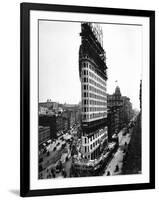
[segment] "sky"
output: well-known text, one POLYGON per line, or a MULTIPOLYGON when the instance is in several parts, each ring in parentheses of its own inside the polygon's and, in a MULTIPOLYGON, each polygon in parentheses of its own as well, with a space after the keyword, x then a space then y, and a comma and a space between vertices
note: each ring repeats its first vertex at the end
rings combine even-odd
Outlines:
MULTIPOLYGON (((80 35, 81 29, 81 25, 79 22, 39 21, 39 102, 45 101, 48 99, 61 103, 66 103, 75 104, 80 102, 81 98, 81 85, 79 75, 79 47, 81 43, 81 39, 80 35)), ((103 31, 103 47, 106 52, 106 59, 108 79, 107 82, 107 93, 112 94, 114 91, 117 84, 120 88, 122 96, 128 96, 133 104, 133 108, 139 109, 139 88, 142 71, 142 26, 109 24, 100 24, 103 31)))

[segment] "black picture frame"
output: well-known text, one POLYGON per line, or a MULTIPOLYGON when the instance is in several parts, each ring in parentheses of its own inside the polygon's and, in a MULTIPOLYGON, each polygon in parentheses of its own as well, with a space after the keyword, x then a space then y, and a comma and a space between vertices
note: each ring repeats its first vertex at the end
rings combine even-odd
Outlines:
POLYGON ((21 70, 20 75, 21 79, 20 84, 20 92, 21 94, 20 99, 21 103, 20 110, 21 110, 20 115, 21 122, 20 123, 20 133, 21 131, 20 140, 20 196, 24 197, 33 196, 72 194, 81 193, 91 193, 113 191, 135 190, 144 189, 155 189, 155 11, 143 10, 119 9, 115 8, 93 7, 76 6, 68 5, 53 5, 45 4, 25 3, 21 3, 20 8, 20 27, 21 25, 20 34, 21 40, 20 52, 21 50, 20 59, 21 70), (150 123, 150 142, 149 140, 150 148, 150 178, 149 183, 124 184, 120 185, 111 185, 80 187, 67 188, 57 189, 54 188, 50 189, 43 189, 31 190, 30 187, 30 122, 30 10, 43 11, 52 11, 66 12, 85 13, 102 14, 122 16, 129 16, 148 17, 150 20, 150 35, 149 39, 150 45, 150 64, 149 62, 150 70, 149 78, 150 80, 150 115, 149 119, 150 123))

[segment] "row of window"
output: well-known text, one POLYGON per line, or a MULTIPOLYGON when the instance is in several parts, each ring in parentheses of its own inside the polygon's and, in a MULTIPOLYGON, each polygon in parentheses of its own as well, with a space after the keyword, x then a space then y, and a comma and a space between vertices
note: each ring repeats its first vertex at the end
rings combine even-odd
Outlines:
POLYGON ((97 140, 94 142, 92 142, 94 143, 90 145, 90 149, 91 149, 96 146, 97 146, 98 143, 99 145, 99 139, 97 140))
POLYGON ((91 150, 95 147, 101 142, 99 141, 103 141, 106 137, 106 134, 103 134, 103 135, 91 144, 89 146, 85 146, 85 154, 87 151, 88 153, 90 149, 91 150))
POLYGON ((105 127, 105 128, 92 135, 89 139, 86 137, 85 138, 85 144, 89 143, 89 140, 91 142, 96 139, 97 139, 101 136, 104 137, 102 136, 106 137, 107 129, 107 127, 105 127))
POLYGON ((98 113, 86 114, 82 114, 82 118, 83 120, 87 120, 97 118, 106 117, 107 116, 107 112, 102 112, 104 113, 98 113))
POLYGON ((100 100, 105 101, 107 100, 106 97, 100 96, 92 93, 84 92, 82 94, 83 99, 84 98, 88 98, 88 97, 100 100))
POLYGON ((108 105, 111 106, 121 106, 124 105, 120 102, 110 102, 112 103, 108 102, 108 105))
POLYGON ((88 90, 89 89, 89 85, 87 84, 86 84, 82 86, 83 91, 84 90, 88 90))
POLYGON ((98 77, 93 73, 84 68, 84 70, 82 70, 81 75, 85 76, 89 76, 88 75, 94 79, 98 82, 99 82, 104 86, 106 87, 106 82, 102 80, 100 80, 102 79, 98 77))
POLYGON ((121 97, 122 96, 114 95, 109 95, 108 98, 109 101, 115 101, 115 100, 119 101, 123 101, 121 97))
POLYGON ((107 111, 107 107, 83 107, 82 110, 84 112, 90 112, 103 111, 107 111))
POLYGON ((104 91, 106 91, 106 85, 104 88, 102 85, 91 79, 89 79, 89 83, 103 90, 104 91))
POLYGON ((89 105, 89 100, 87 99, 83 99, 82 102, 82 106, 87 105, 89 105))
POLYGON ((96 146, 99 144, 99 138, 98 140, 94 142, 94 143, 90 145, 90 149, 89 146, 85 146, 85 153, 89 152, 89 150, 91 150, 96 146))
POLYGON ((104 86, 106 86, 106 82, 103 81, 93 73, 91 72, 89 72, 89 76, 93 78, 99 82, 104 86))
POLYGON ((113 98, 109 99, 111 98, 108 96, 108 101, 110 102, 114 102, 115 101, 123 103, 123 100, 121 99, 113 98))
POLYGON ((92 98, 100 100, 107 101, 107 98, 102 96, 97 95, 92 93, 89 93, 89 97, 92 98))
MULTIPOLYGON (((95 67, 88 62, 83 62, 82 64, 82 68, 87 68, 91 70, 99 76, 101 75, 99 73, 96 69, 95 71, 95 67)), ((105 86, 105 83, 104 84, 105 86)))
POLYGON ((111 103, 117 102, 118 104, 118 102, 123 103, 123 102, 124 101, 115 99, 109 100, 108 98, 108 102, 111 103))
POLYGON ((82 70, 81 75, 88 75, 89 73, 89 71, 87 69, 83 68, 85 70, 82 70))
POLYGON ((107 106, 107 102, 95 101, 96 100, 91 100, 89 101, 90 105, 96 105, 103 106, 107 106))
POLYGON ((95 88, 96 87, 90 86, 89 85, 89 90, 101 95, 106 96, 107 95, 106 92, 104 92, 100 90, 95 88))
POLYGON ((105 106, 107 105, 107 103, 105 100, 104 102, 92 100, 83 99, 82 102, 82 106, 89 105, 89 104, 92 105, 105 106))
POLYGON ((84 84, 82 87, 83 90, 87 90, 92 91, 98 94, 105 96, 107 95, 106 92, 104 92, 100 90, 95 88, 95 87, 87 85, 88 84, 84 84))

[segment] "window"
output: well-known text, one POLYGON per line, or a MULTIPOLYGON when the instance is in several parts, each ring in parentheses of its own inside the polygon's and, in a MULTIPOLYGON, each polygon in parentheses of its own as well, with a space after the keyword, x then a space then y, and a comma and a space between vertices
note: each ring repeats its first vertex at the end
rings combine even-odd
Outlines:
POLYGON ((86 119, 86 115, 84 113, 83 117, 84 121, 86 119))

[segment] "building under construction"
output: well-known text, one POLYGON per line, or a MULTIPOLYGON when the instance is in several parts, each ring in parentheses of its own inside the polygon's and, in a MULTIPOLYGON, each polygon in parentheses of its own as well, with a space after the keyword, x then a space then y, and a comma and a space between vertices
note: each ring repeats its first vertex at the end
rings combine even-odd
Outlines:
POLYGON ((107 96, 106 92, 107 84, 106 86, 107 78, 107 72, 106 59, 105 52, 103 48, 103 36, 101 28, 98 25, 90 23, 81 23, 81 31, 80 35, 81 37, 81 43, 79 53, 79 71, 81 83, 82 115, 82 120, 81 124, 82 130, 82 141, 81 148, 82 158, 86 160, 92 160, 96 159, 100 156, 103 149, 107 142, 107 96))

